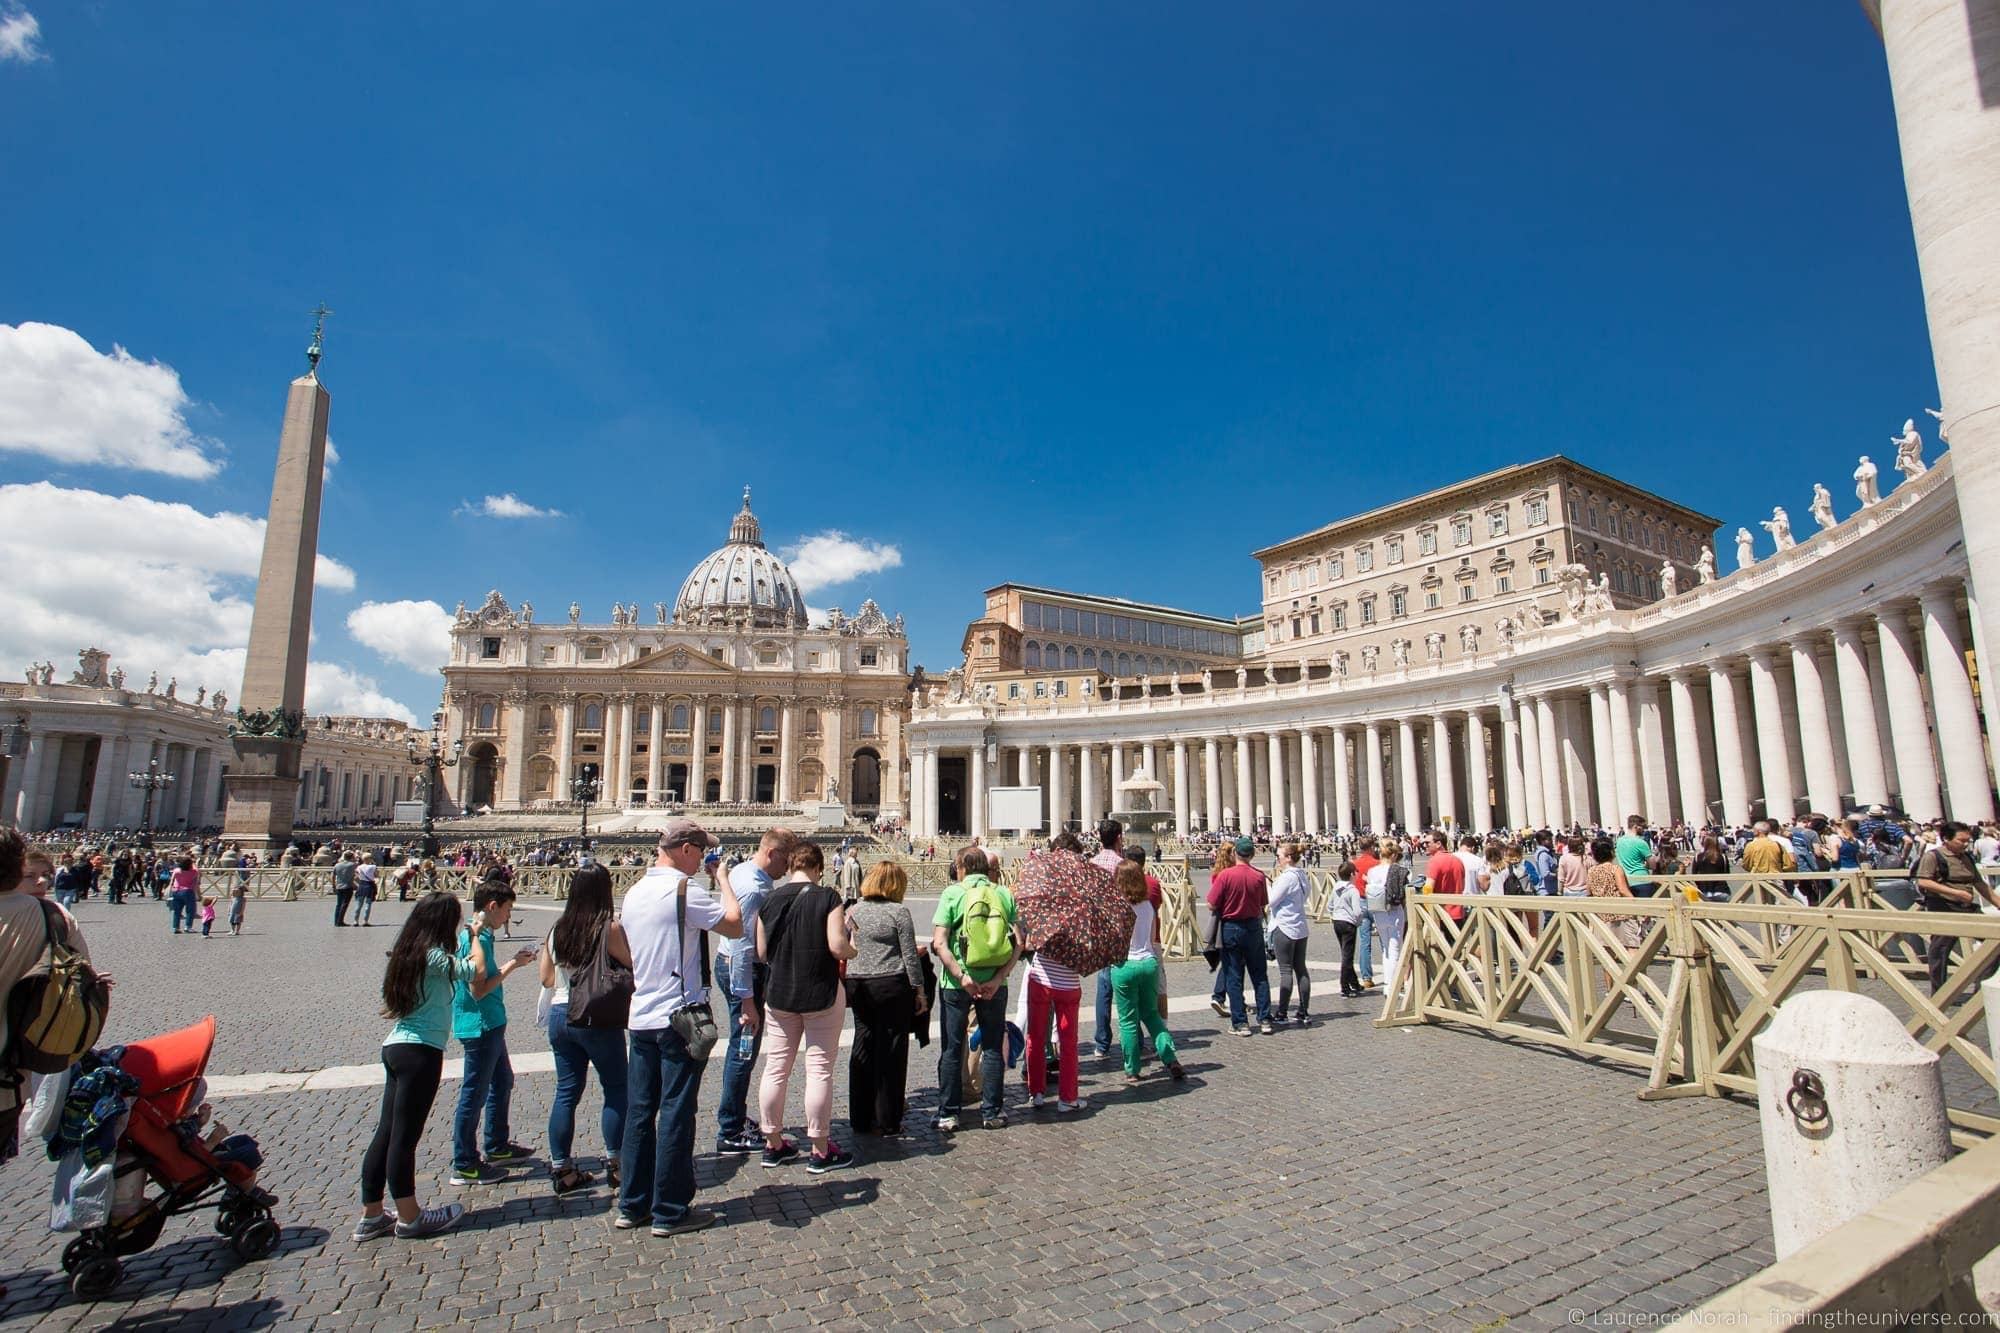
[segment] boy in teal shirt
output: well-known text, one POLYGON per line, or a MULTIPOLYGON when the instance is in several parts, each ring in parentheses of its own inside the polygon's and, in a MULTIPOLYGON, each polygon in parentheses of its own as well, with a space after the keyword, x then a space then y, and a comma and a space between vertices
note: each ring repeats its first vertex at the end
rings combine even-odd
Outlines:
POLYGON ((459 954, 472 964, 454 986, 452 1009, 453 1035, 459 1039, 464 1051, 463 1074, 454 1123, 452 1182, 461 1185, 490 1184, 504 1177, 494 1166, 528 1160, 534 1149, 511 1141, 508 1119, 514 1078, 506 1046, 507 1015, 501 985, 507 976, 534 961, 537 949, 530 945, 519 950, 503 965, 497 962, 493 931, 506 929, 516 896, 504 881, 490 880, 481 883, 474 892, 475 915, 472 925, 459 930, 459 954), (485 1110, 485 1163, 475 1147, 482 1103, 485 1110))

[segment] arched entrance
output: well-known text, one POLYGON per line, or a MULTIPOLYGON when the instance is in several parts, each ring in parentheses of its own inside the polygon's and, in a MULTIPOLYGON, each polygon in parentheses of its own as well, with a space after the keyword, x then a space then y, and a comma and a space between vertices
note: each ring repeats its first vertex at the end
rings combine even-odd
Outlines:
POLYGON ((468 748, 461 762, 470 765, 466 790, 466 803, 472 807, 491 806, 494 802, 497 784, 498 759, 497 750, 491 743, 480 741, 468 748))
POLYGON ((846 804, 859 808, 878 808, 880 804, 881 782, 881 761, 878 753, 871 748, 863 748, 855 752, 852 763, 852 777, 846 804))

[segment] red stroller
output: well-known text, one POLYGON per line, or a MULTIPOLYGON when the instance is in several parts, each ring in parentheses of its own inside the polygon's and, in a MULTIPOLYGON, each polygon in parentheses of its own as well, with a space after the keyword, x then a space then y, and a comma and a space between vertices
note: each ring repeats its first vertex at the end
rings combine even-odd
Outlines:
POLYGON ((140 1083, 119 1147, 135 1160, 116 1169, 140 1171, 161 1190, 121 1217, 116 1209, 107 1225, 85 1230, 65 1247, 61 1260, 77 1298, 92 1301, 108 1295, 122 1277, 122 1257, 147 1251, 159 1240, 166 1218, 198 1209, 216 1208, 215 1231, 229 1238, 238 1255, 246 1261, 268 1257, 281 1235, 270 1210, 278 1199, 254 1186, 255 1167, 242 1161, 221 1159, 200 1139, 193 1101, 213 1046, 216 1020, 211 1016, 185 1029, 128 1044, 118 1066, 140 1083))

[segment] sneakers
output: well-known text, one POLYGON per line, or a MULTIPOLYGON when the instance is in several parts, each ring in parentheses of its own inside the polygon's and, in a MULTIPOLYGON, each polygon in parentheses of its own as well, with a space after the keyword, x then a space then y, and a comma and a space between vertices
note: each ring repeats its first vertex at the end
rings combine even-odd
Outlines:
POLYGON ((948 1134, 955 1133, 959 1128, 959 1121, 957 1116, 944 1116, 936 1119, 933 1123, 933 1129, 938 1132, 948 1134))
POLYGON ((1210 1004, 1211 1009, 1219 1016, 1228 1018, 1229 1012, 1227 1005, 1222 1000, 1211 999, 1210 1004))
POLYGON ((394 1226, 394 1234, 400 1239, 417 1239, 443 1233, 456 1227, 464 1218, 466 1211, 458 1204, 447 1204, 425 1209, 414 1222, 397 1221, 394 1226))
POLYGON ((1008 1122, 1004 1112, 997 1112, 990 1115, 984 1116, 982 1122, 982 1128, 990 1130, 995 1130, 1004 1128, 1008 1122))
POLYGON ((717 1155, 744 1156, 762 1152, 766 1144, 762 1135, 751 1130, 746 1129, 733 1138, 726 1136, 718 1136, 715 1149, 717 1155))
POLYGON ((766 1169, 782 1167, 795 1162, 800 1155, 797 1145, 789 1139, 782 1139, 779 1147, 775 1149, 767 1147, 762 1151, 761 1166, 766 1169))
POLYGON ((1230 1035, 1238 1037, 1248 1037, 1252 1035, 1252 1029, 1247 1026, 1232 1026, 1230 1030, 1230 1035))
POLYGON ((364 1216, 357 1223, 352 1233, 352 1241, 363 1242, 388 1236, 394 1233, 397 1223, 394 1217, 385 1212, 374 1216, 364 1216))
POLYGON ((632 1230, 648 1224, 641 1218, 634 1218, 621 1212, 614 1217, 613 1225, 616 1230, 632 1230))
POLYGON ((651 1236, 663 1239, 704 1230, 714 1226, 720 1218, 715 1212, 701 1208, 691 1207, 679 1222, 668 1225, 653 1224, 650 1229, 651 1236))
POLYGON ((469 1166, 453 1166, 448 1179, 450 1183, 457 1186, 481 1186, 494 1184, 506 1179, 505 1174, 483 1163, 477 1163, 469 1166))
POLYGON ((533 1157, 535 1151, 532 1147, 510 1141, 497 1149, 489 1150, 486 1155, 488 1162, 495 1165, 505 1165, 525 1161, 533 1157))
POLYGON ((1030 1093, 1029 1103, 1031 1110, 1045 1110, 1048 1100, 1046 1093, 1030 1093))
POLYGON ((1303 1028, 1311 1025, 1311 1020, 1309 1016, 1302 1012, 1296 1016, 1294 1022, 1297 1027, 1303 1028))
POLYGON ((1272 1022, 1268 1020, 1264 1020, 1261 1024, 1259 1029, 1262 1035, 1273 1035, 1275 1030, 1272 1022))
POLYGON ((811 1154, 807 1169, 809 1174, 818 1175, 853 1166, 857 1160, 852 1152, 843 1149, 837 1144, 829 1143, 829 1153, 823 1157, 816 1152, 811 1154))
POLYGON ((1065 1114, 1075 1112, 1085 1108, 1088 1104, 1086 1097, 1080 1095, 1073 1101, 1058 1101, 1056 1105, 1057 1112, 1065 1114))

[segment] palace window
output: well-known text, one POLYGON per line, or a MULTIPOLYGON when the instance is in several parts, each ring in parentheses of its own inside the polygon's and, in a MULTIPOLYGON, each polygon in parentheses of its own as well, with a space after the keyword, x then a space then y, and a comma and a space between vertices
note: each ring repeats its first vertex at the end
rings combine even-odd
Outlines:
POLYGON ((878 665, 878 649, 865 647, 859 650, 859 665, 863 667, 874 667, 878 665))
POLYGON ((481 656, 485 659, 498 659, 501 655, 501 640, 497 637, 484 637, 482 641, 481 656))
POLYGON ((1467 583, 1460 586, 1460 603, 1466 603, 1475 600, 1476 590, 1473 584, 1467 583))
MULTIPOLYGON (((1317 587, 1319 582, 1319 566, 1316 562, 1306 567, 1305 574, 1305 580, 1307 587, 1317 587)), ((1175 637, 1172 641, 1177 646, 1181 646, 1181 636, 1185 635, 1185 630, 1175 627, 1172 632, 1175 637)))
POLYGON ((1434 555, 1437 550, 1437 534, 1434 528, 1427 528, 1419 532, 1418 537, 1419 550, 1420 554, 1425 556, 1434 555))
POLYGON ((1332 626, 1335 631, 1341 631, 1346 629, 1347 625, 1346 609, 1343 605, 1333 607, 1331 611, 1332 619, 1332 626))
POLYGON ((1315 613, 1310 616, 1309 621, 1310 634, 1317 635, 1321 633, 1321 618, 1319 614, 1315 613))
POLYGON ((538 709, 536 725, 536 731, 541 734, 551 734, 555 729, 555 720, 553 708, 547 705, 543 705, 538 709))
POLYGON ((818 709, 807 709, 803 719, 803 734, 813 736, 820 734, 820 715, 818 709))
POLYGON ((588 731, 602 730, 603 722, 603 710, 601 704, 591 703, 584 706, 580 725, 580 729, 588 731))
POLYGON ((1340 580, 1343 576, 1343 558, 1337 555, 1326 559, 1327 577, 1330 582, 1340 580))
POLYGON ((542 661, 545 663, 554 663, 557 659, 557 649, 555 645, 545 645, 542 649, 542 661))
POLYGON ((871 708, 865 708, 860 711, 859 735, 866 737, 873 737, 877 735, 877 727, 878 715, 876 710, 871 708))
POLYGON ((1536 585, 1546 585, 1552 581, 1551 571, 1545 567, 1541 567, 1536 570, 1536 585))
POLYGON ((1038 699, 1043 699, 1047 697, 1047 688, 1048 682, 1040 680, 1033 682, 1033 696, 1038 699))
POLYGON ((587 661, 595 661, 602 660, 604 653, 604 645, 600 642, 593 641, 582 644, 582 658, 587 661))
POLYGON ((1276 597, 1281 591, 1280 575, 1274 571, 1267 576, 1267 592, 1269 596, 1276 597))
POLYGON ((1472 524, 1469 517, 1459 517, 1452 520, 1452 528, 1454 545, 1462 547, 1470 544, 1472 540, 1472 524))
POLYGON ((652 720, 651 707, 641 707, 636 710, 634 724, 636 732, 650 732, 652 720))
MULTIPOLYGON (((1066 645, 1063 650, 1063 664, 1066 669, 1076 669, 1079 662, 1078 650, 1075 645, 1066 645)), ((1045 655, 1045 666, 1052 665, 1045 655)))
POLYGON ((1024 666, 1029 669, 1039 669, 1041 664, 1041 649, 1039 644, 1030 640, 1024 647, 1024 666))
POLYGON ((723 728, 723 715, 720 709, 710 711, 707 716, 707 723, 706 727, 708 734, 713 736, 722 734, 723 728))
POLYGON ((1053 691, 1054 697, 1059 698, 1067 697, 1067 681, 1058 679, 1053 683, 1053 691))
POLYGON ((1300 589, 1301 583, 1301 574, 1300 569, 1294 568, 1288 572, 1288 586, 1290 591, 1296 591, 1300 589))
POLYGON ((1404 591, 1399 590, 1390 592, 1389 597, 1390 612, 1392 619, 1400 619, 1407 615, 1407 595, 1404 591))
POLYGON ((774 708, 766 706, 759 709, 757 716, 757 729, 759 733, 768 734, 777 731, 777 714, 774 708))
POLYGON ((1303 617, 1295 616, 1291 618, 1291 637, 1295 639, 1302 636, 1303 617))
POLYGON ((1018 700, 1021 696, 1020 682, 1009 682, 1007 689, 1007 698, 1010 700, 1018 700))
POLYGON ((775 665, 778 660, 778 652, 774 649, 758 649, 757 654, 758 665, 775 665))
POLYGON ((1356 554, 1356 562, 1357 572, 1364 574, 1373 570, 1373 554, 1372 547, 1364 546, 1357 549, 1356 554))
POLYGON ((1548 523, 1548 503, 1546 497, 1536 496, 1528 499, 1524 505, 1526 522, 1531 526, 1539 526, 1548 523))
POLYGON ((1440 604, 1440 597, 1437 591, 1433 590, 1427 592, 1425 596, 1425 606, 1427 610, 1431 610, 1438 609, 1440 604))
POLYGON ((1398 565, 1402 563, 1404 556, 1404 545, 1401 537, 1393 537, 1385 540, 1385 554, 1388 565, 1398 565))
POLYGON ((1504 507, 1487 511, 1489 537, 1505 536, 1508 530, 1508 516, 1504 507))
POLYGON ((1509 575, 1503 574, 1495 576, 1495 592, 1503 594, 1511 591, 1511 579, 1509 575))
POLYGON ((1360 622, 1364 625, 1369 625, 1375 623, 1375 600, 1372 596, 1360 600, 1360 622))
POLYGON ((671 706, 669 717, 669 730, 679 733, 686 733, 689 729, 689 706, 684 703, 676 703, 671 706))

